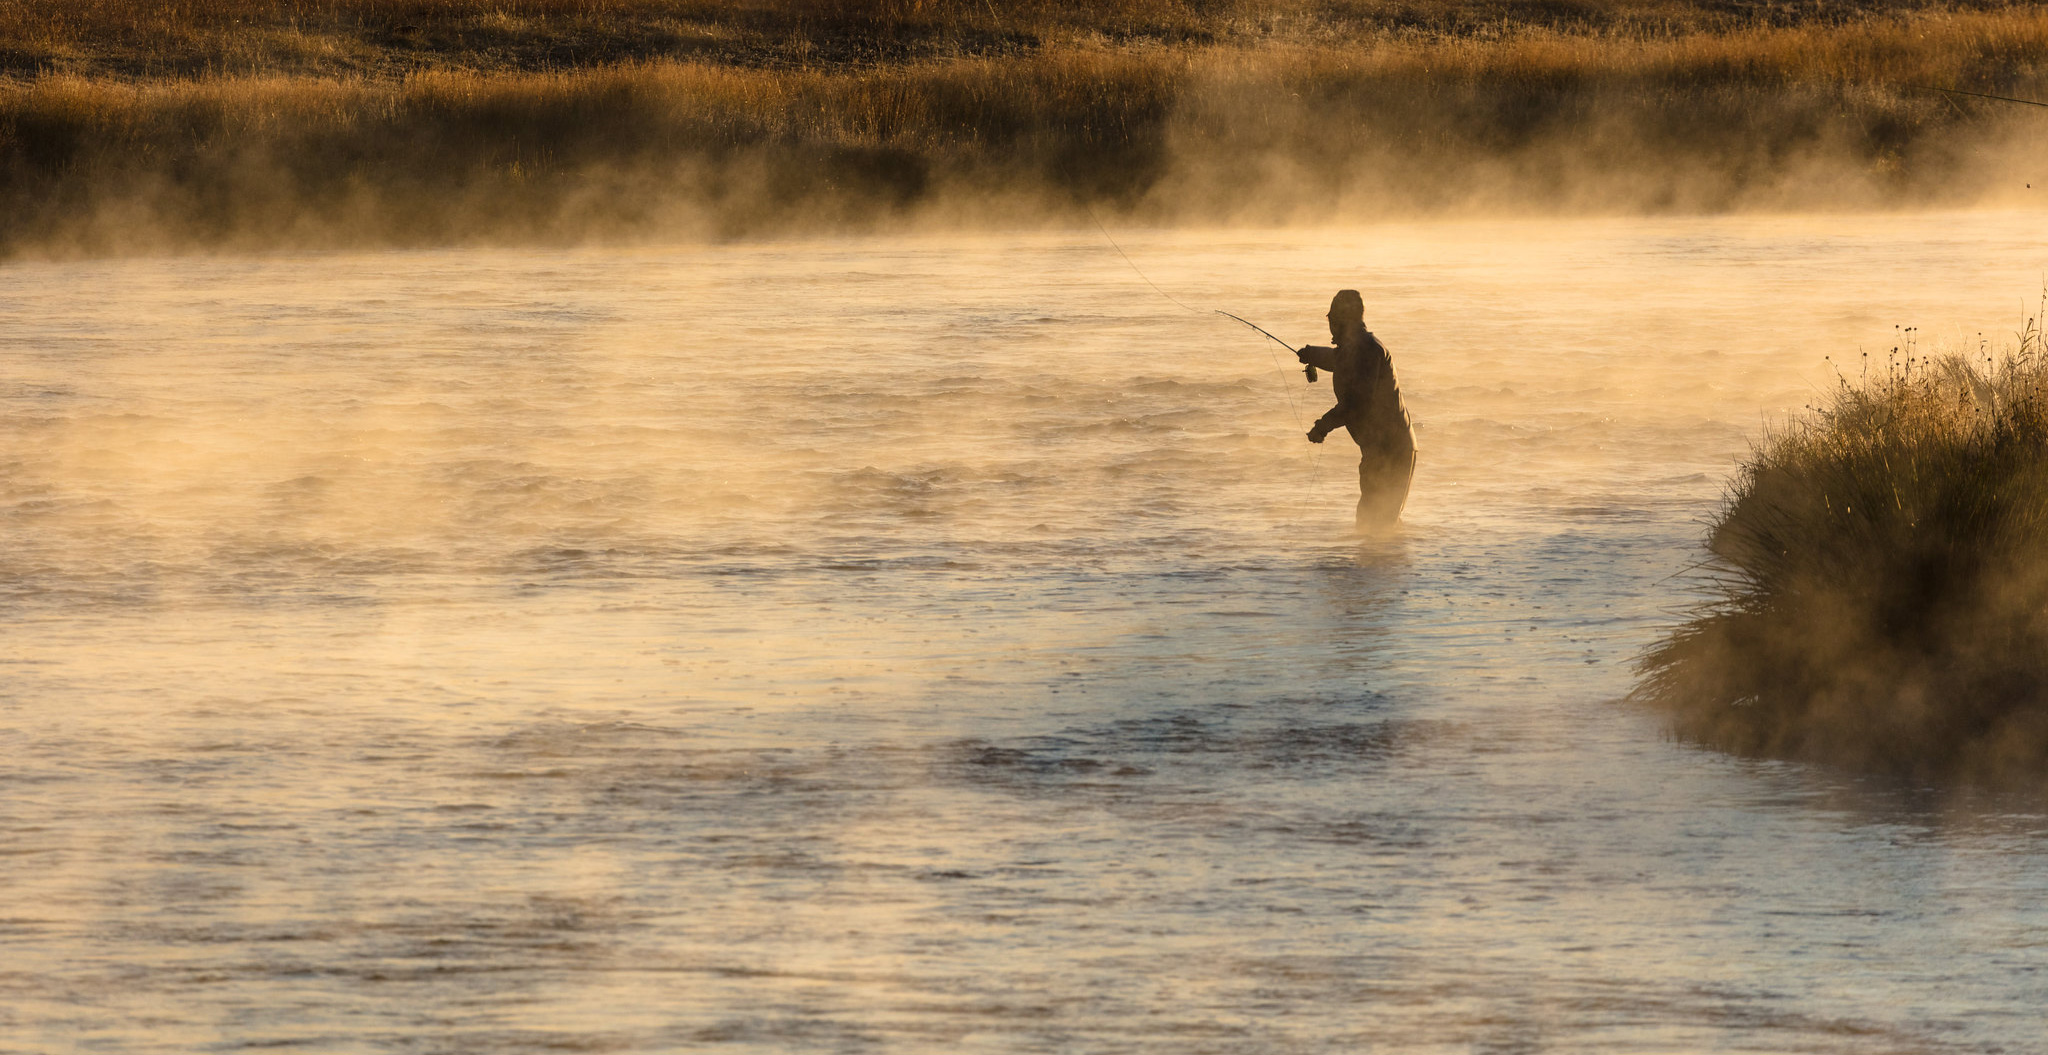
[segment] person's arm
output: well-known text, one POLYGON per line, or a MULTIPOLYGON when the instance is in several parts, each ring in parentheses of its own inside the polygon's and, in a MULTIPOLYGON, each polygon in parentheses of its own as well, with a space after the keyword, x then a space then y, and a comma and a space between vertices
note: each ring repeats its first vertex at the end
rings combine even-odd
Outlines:
POLYGON ((1335 355, 1337 350, 1333 347, 1310 345, 1297 350, 1297 358, 1303 363, 1328 371, 1334 371, 1336 367, 1335 355))
POLYGON ((1345 406, 1341 403, 1333 407, 1314 423, 1307 435, 1311 442, 1320 444, 1330 432, 1345 425, 1349 415, 1345 406))

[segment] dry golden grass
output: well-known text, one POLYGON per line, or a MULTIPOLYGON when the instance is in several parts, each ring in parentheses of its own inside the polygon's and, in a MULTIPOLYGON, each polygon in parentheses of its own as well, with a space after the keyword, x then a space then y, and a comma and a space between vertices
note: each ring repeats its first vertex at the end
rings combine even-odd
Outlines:
POLYGON ((1667 709, 1681 737, 1740 753, 1809 759, 1924 778, 1965 777, 2033 785, 2048 780, 2048 367, 2036 322, 2004 358, 1897 358, 1868 381, 1847 382, 1809 414, 1764 439, 1750 456, 1709 536, 1705 572, 1715 599, 1646 656, 1639 697, 1667 709))
POLYGON ((1774 8, 1770 19, 1711 4, 1292 0, 1065 2, 777 0, 730 4, 677 0, 0 0, 0 104, 0 252, 52 246, 92 252, 142 246, 609 238, 652 232, 720 234, 900 218, 921 208, 978 202, 1044 216, 1086 201, 1159 219, 1287 219, 1306 211, 1474 208, 1644 210, 1961 200, 1988 180, 1971 151, 2015 120, 1993 104, 1941 97, 1915 85, 2022 94, 2036 89, 2048 54, 2048 11, 2031 6, 1774 8))

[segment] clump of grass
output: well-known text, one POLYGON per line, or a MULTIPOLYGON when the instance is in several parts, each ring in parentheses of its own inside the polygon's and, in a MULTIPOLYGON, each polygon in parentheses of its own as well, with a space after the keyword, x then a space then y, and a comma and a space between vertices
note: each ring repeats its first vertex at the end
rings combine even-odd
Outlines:
POLYGON ((1823 402, 1757 443, 1709 533, 1702 571, 1714 596, 1645 657, 1637 697, 1667 709, 1681 738, 1737 753, 1811 760, 1923 779, 1965 778, 2032 783, 2048 778, 2048 363, 2037 316, 2004 355, 1918 357, 1909 339, 1881 372, 1841 385, 1823 402))

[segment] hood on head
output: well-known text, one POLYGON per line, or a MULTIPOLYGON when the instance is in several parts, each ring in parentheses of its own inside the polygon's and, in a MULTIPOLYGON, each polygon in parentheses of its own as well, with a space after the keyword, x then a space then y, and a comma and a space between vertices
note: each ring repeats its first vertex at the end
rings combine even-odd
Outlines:
POLYGON ((1359 292, 1352 289, 1345 289, 1337 292, 1332 301, 1328 316, 1333 325, 1345 322, 1363 326, 1363 302, 1359 292))

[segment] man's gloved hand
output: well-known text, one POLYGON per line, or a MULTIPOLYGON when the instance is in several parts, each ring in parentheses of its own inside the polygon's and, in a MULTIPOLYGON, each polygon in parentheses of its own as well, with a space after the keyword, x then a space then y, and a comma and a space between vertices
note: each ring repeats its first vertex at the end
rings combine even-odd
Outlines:
POLYGON ((1310 442, 1320 444, 1324 442, 1327 432, 1317 429, 1312 429, 1306 434, 1310 442))
POLYGON ((1298 360, 1304 363, 1308 362, 1308 349, 1314 346, 1305 346, 1296 352, 1298 360))

